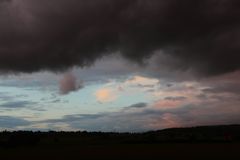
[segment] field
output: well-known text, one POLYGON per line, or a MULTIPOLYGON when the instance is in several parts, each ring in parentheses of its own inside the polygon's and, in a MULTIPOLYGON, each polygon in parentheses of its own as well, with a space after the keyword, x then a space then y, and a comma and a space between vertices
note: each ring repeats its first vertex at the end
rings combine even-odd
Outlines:
POLYGON ((159 159, 172 158, 197 159, 216 158, 233 159, 240 158, 240 143, 239 139, 240 135, 240 127, 236 125, 232 126, 225 126, 203 127, 190 128, 172 129, 143 133, 115 133, 87 132, 28 132, 24 131, 12 132, 2 132, 0 138, 0 154, 1 159, 80 159, 124 159, 128 158, 135 159, 144 159, 155 158, 159 159))

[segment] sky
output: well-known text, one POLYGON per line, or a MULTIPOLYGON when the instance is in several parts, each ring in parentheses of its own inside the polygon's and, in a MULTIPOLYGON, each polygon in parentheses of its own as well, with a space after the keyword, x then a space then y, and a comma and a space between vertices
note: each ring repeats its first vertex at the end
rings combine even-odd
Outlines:
POLYGON ((205 125, 240 124, 240 2, 236 0, 131 0, 50 0, 0 0, 0 130, 39 130, 74 131, 78 130, 112 132, 139 132, 176 127, 185 127, 205 125))

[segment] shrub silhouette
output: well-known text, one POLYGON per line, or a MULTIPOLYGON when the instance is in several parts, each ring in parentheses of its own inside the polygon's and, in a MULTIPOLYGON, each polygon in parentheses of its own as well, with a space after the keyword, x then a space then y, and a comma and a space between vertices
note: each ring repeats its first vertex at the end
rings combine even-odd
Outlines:
POLYGON ((177 143, 186 142, 190 143, 209 142, 240 142, 240 125, 230 125, 228 126, 208 126, 202 127, 182 128, 178 128, 168 129, 157 131, 153 131, 142 133, 121 133, 111 132, 107 133, 99 132, 79 132, 56 132, 52 131, 48 132, 17 131, 13 132, 8 132, 6 131, 0 132, 0 147, 8 147, 35 146, 40 144, 45 145, 68 145, 72 144, 81 145, 109 144, 142 144, 147 143, 151 144, 156 143, 177 143))

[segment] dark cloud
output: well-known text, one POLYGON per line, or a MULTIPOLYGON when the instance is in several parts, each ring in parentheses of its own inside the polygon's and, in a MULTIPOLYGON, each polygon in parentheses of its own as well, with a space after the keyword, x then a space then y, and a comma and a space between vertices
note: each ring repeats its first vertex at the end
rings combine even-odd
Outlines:
POLYGON ((231 93, 240 94, 240 86, 235 84, 224 84, 226 85, 222 84, 224 85, 215 86, 210 88, 204 89, 203 88, 203 92, 208 93, 216 94, 219 93, 231 93))
POLYGON ((0 100, 3 101, 11 101, 15 98, 13 97, 8 95, 10 94, 7 92, 0 92, 0 100))
POLYGON ((16 127, 21 126, 29 125, 30 123, 30 122, 21 118, 14 117, 8 116, 0 116, 0 129, 7 129, 5 128, 12 129, 16 129, 16 127))
POLYGON ((61 99, 55 99, 57 100, 52 100, 51 103, 60 103, 61 101, 61 99))
POLYGON ((163 99, 167 100, 174 101, 180 101, 188 99, 187 98, 183 96, 177 96, 175 97, 166 97, 163 99))
POLYGON ((180 60, 177 69, 185 70, 190 68, 202 73, 215 74, 223 73, 238 69, 240 68, 239 58, 240 44, 240 22, 239 18, 240 14, 240 2, 237 0, 184 0, 180 1, 174 0, 120 0, 92 0, 88 1, 78 0, 44 0, 40 1, 36 0, 17 0, 7 1, 0 1, 0 69, 6 72, 10 71, 17 72, 31 72, 41 70, 61 70, 73 66, 85 66, 90 64, 100 57, 113 52, 118 52, 129 59, 139 62, 151 56, 155 50, 161 50, 175 58, 180 60))
POLYGON ((134 104, 127 107, 128 108, 143 108, 147 107, 147 103, 136 103, 138 104, 134 104))
POLYGON ((240 70, 230 73, 218 76, 212 77, 203 81, 203 84, 208 85, 209 87, 202 90, 204 93, 208 94, 212 94, 225 93, 232 94, 238 96, 239 96, 240 92, 240 80, 239 82, 240 76, 240 70))
POLYGON ((0 105, 0 108, 13 109, 22 108, 35 107, 33 106, 37 104, 38 103, 27 101, 10 101, 5 103, 4 103, 0 105))
POLYGON ((154 85, 149 85, 137 84, 138 87, 143 88, 154 88, 156 86, 154 85))
POLYGON ((0 0, 0 4, 6 2, 10 2, 12 0, 0 0))

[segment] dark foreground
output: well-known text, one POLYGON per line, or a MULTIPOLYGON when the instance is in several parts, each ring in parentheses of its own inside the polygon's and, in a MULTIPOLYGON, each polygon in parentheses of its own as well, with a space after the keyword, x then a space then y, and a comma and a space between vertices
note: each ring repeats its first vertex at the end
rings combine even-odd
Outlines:
POLYGON ((0 159, 71 159, 124 159, 128 158, 135 159, 148 159, 152 158, 159 159, 169 158, 200 159, 213 158, 222 159, 240 159, 240 125, 232 125, 230 126, 222 126, 200 127, 191 128, 171 129, 137 134, 123 133, 77 132, 14 132, 0 132, 0 159))
POLYGON ((1 159, 43 159, 105 159, 124 159, 128 158, 135 159, 143 159, 156 158, 160 159, 167 158, 173 158, 177 159, 181 158, 188 159, 203 159, 214 158, 220 159, 222 158, 227 160, 234 159, 240 159, 239 152, 240 148, 240 144, 228 144, 224 143, 214 144, 210 143, 198 144, 184 144, 182 143, 178 144, 172 144, 137 144, 132 145, 128 144, 124 145, 117 145, 113 146, 109 145, 93 146, 50 146, 26 147, 6 149, 1 149, 1 159))

